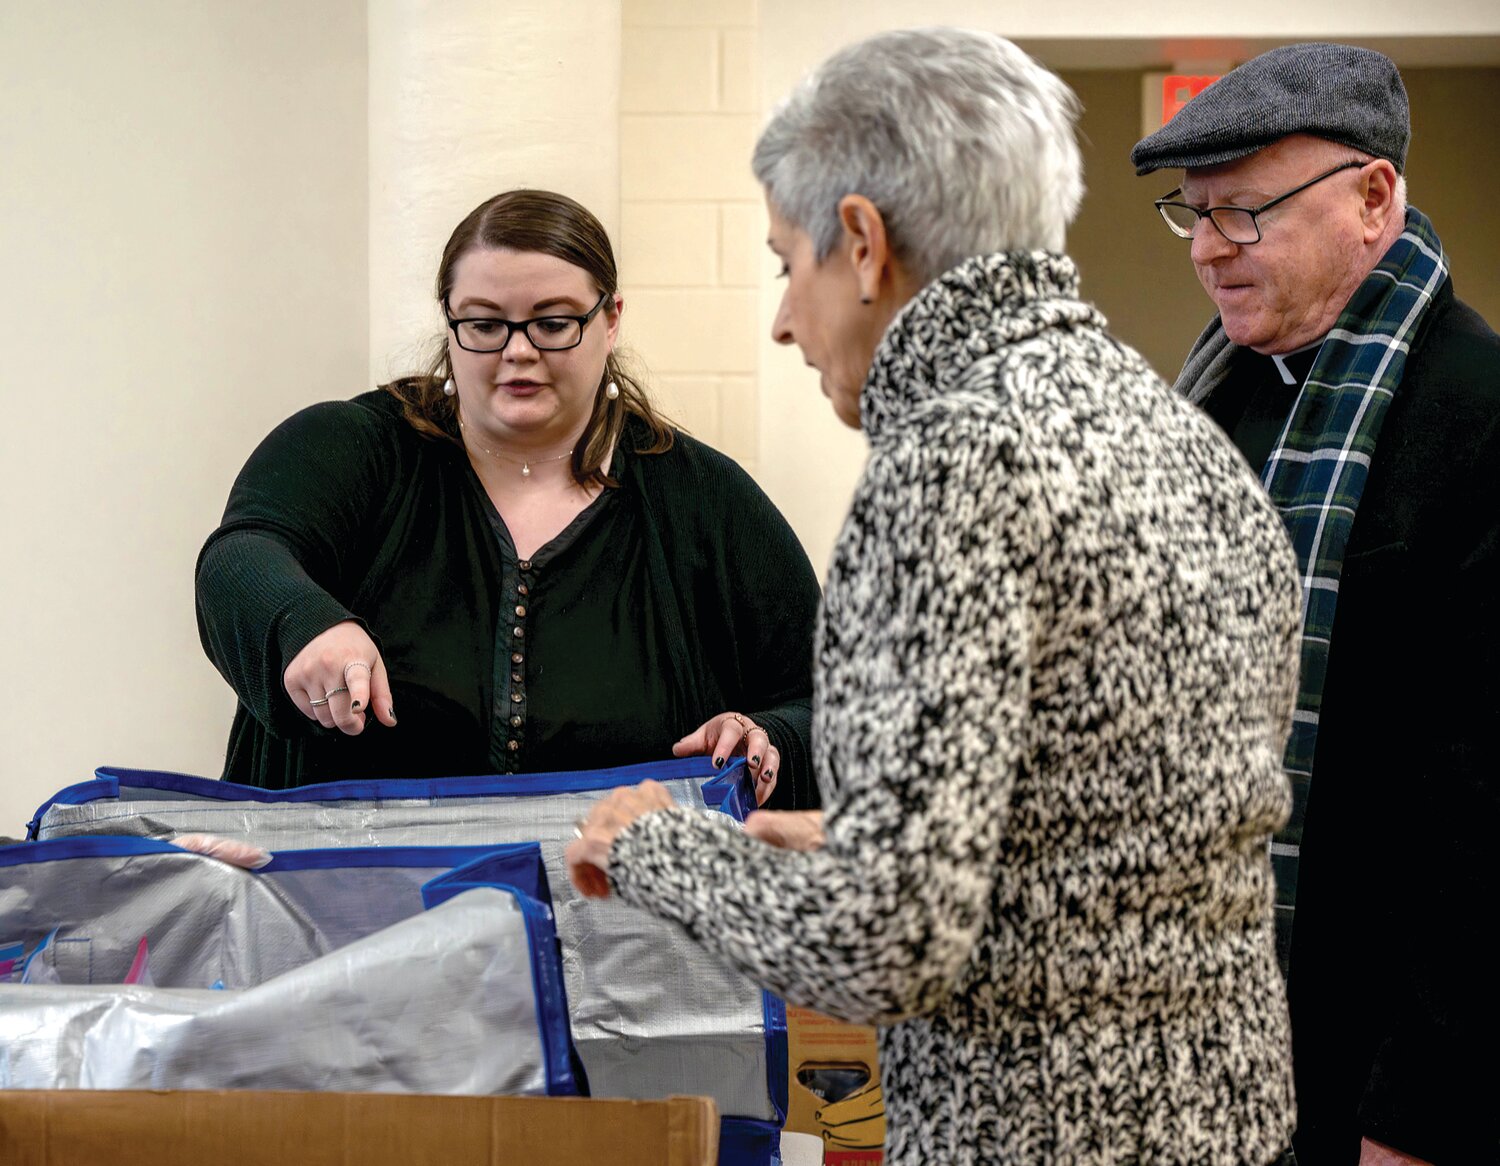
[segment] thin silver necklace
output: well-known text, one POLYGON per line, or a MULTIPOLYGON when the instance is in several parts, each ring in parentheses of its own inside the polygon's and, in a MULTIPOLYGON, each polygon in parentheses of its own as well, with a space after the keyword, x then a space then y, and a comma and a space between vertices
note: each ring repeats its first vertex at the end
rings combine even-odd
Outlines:
MULTIPOLYGON (((523 478, 528 478, 533 475, 529 464, 532 459, 519 459, 491 450, 474 438, 474 444, 482 451, 494 458, 514 464, 519 460, 521 465, 521 474, 523 478)), ((539 465, 571 457, 577 447, 562 454, 536 460, 539 465)), ((467 435, 467 428, 460 417, 458 421, 461 430, 467 435)))

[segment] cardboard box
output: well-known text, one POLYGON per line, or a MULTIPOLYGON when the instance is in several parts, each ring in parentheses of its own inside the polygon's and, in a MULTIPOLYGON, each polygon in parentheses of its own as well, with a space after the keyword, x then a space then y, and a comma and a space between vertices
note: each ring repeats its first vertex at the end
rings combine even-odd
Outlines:
POLYGON ((676 1097, 663 1101, 512 1097, 447 1097, 414 1095, 211 1091, 116 1092, 86 1091, 0 1091, 0 1162, 7 1166, 484 1166, 550 1164, 566 1166, 712 1166, 717 1161, 718 1119, 715 1103, 706 1097, 676 1097))
POLYGON ((825 1166, 878 1166, 883 1160, 885 1122, 874 1028, 840 1023, 811 1010, 788 1007, 789 1086, 787 1129, 822 1137, 825 1166))

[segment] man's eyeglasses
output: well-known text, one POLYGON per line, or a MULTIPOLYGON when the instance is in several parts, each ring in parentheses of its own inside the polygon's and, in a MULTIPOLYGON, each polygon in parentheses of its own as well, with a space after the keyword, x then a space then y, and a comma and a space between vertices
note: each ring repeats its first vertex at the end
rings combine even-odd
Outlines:
POLYGON ((1254 208, 1218 206, 1199 209, 1173 199, 1182 193, 1179 187, 1156 201, 1154 205, 1172 232, 1182 238, 1191 239, 1200 219, 1207 218, 1225 239, 1239 245, 1250 245, 1262 240, 1258 216, 1304 190, 1344 170, 1366 166, 1369 162, 1347 161, 1254 208))
POLYGON ((448 318, 447 323, 461 349, 477 353, 492 353, 502 351, 508 344, 514 331, 521 330, 535 349, 543 351, 560 351, 577 347, 581 342, 584 328, 610 299, 610 293, 605 292, 589 312, 582 316, 552 315, 517 321, 509 321, 495 317, 448 318))

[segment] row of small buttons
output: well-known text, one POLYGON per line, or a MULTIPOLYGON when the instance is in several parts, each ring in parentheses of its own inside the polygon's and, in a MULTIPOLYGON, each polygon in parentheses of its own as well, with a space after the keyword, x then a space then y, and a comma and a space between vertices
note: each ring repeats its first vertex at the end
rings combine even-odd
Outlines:
MULTIPOLYGON (((524 659, 523 644, 525 633, 523 622, 527 614, 526 597, 530 596, 528 583, 524 579, 517 584, 517 593, 521 600, 514 606, 514 615, 517 622, 512 626, 513 649, 511 656, 512 670, 510 678, 514 686, 510 696, 512 707, 510 719, 511 733, 507 746, 511 759, 510 772, 514 772, 516 756, 521 747, 519 732, 524 723, 524 659)), ((519 561, 518 566, 522 572, 530 572, 532 565, 530 559, 519 561)))

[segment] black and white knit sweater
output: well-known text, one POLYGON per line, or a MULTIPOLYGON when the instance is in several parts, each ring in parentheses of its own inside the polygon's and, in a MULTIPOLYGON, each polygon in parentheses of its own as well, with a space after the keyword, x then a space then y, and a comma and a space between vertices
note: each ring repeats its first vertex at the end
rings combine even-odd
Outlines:
POLYGON ((872 451, 830 566, 816 650, 814 754, 826 804, 826 846, 813 854, 781 853, 710 819, 673 809, 641 817, 613 844, 610 878, 622 898, 683 925, 698 941, 792 1002, 880 1026, 890 1163, 1267 1165, 1288 1145, 1294 1120, 1285 999, 1273 949, 1268 839, 1289 809, 1280 756, 1290 726, 1297 671, 1298 583, 1284 528, 1244 463, 1211 421, 1171 394, 1139 356, 1107 336, 1101 315, 1077 299, 1077 272, 1066 257, 1037 253, 979 256, 944 274, 909 303, 887 331, 862 394, 862 420, 872 451))

